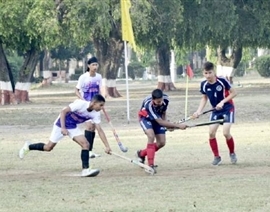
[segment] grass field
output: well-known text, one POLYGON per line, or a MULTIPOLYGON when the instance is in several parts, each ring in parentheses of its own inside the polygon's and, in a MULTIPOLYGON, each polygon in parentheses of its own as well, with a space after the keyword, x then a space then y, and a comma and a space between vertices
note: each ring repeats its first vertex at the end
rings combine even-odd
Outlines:
MULTIPOLYGON (((236 110, 236 124, 231 128, 236 144, 236 151, 238 158, 238 164, 231 166, 226 145, 220 128, 217 137, 223 162, 219 167, 210 166, 213 157, 208 144, 208 127, 191 128, 184 131, 167 132, 167 145, 156 154, 156 161, 158 168, 156 176, 148 176, 143 170, 127 161, 112 155, 106 155, 100 138, 96 138, 95 152, 101 153, 102 157, 91 160, 91 166, 101 170, 101 174, 94 178, 84 178, 78 177, 81 171, 80 148, 76 143, 67 138, 63 139, 52 152, 30 152, 23 161, 18 158, 18 152, 26 140, 33 142, 47 142, 53 122, 62 108, 75 99, 74 90, 74 83, 54 85, 48 88, 37 88, 30 91, 30 98, 33 103, 0 107, 0 212, 82 212, 86 211, 105 212, 185 212, 193 211, 204 212, 270 212, 270 127, 269 114, 270 100, 269 96, 270 84, 266 79, 259 79, 241 78, 241 87, 235 87, 239 95, 235 98, 236 110)), ((115 99, 107 99, 106 109, 121 140, 130 149, 125 155, 133 159, 135 151, 142 148, 146 145, 146 138, 139 126, 136 113, 140 106, 141 100, 155 88, 156 84, 152 82, 130 82, 130 123, 127 125, 126 112, 125 84, 116 85, 123 97, 115 99)), ((178 90, 167 93, 171 99, 168 115, 171 121, 177 121, 184 117, 185 93, 185 84, 181 81, 176 84, 178 90)), ((190 83, 189 98, 189 113, 192 114, 197 108, 200 98, 198 90, 199 80, 195 80, 190 83)), ((119 149, 108 124, 102 116, 103 121, 102 125, 114 152, 122 154, 119 149)), ((201 122, 208 119, 207 115, 189 123, 201 122)))

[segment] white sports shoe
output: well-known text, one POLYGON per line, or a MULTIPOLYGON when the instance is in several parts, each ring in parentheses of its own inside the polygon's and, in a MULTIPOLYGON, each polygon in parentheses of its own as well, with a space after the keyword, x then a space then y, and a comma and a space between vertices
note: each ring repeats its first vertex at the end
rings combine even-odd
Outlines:
POLYGON ((89 154, 89 158, 93 158, 100 157, 102 156, 100 154, 96 154, 96 153, 90 151, 89 154))
POLYGON ((20 149, 19 154, 20 159, 23 159, 26 154, 30 151, 29 149, 29 145, 32 144, 28 141, 26 141, 23 147, 20 149))
POLYGON ((89 169, 83 169, 82 172, 81 176, 84 177, 92 177, 97 176, 100 172, 100 170, 96 169, 91 169, 87 168, 89 169))

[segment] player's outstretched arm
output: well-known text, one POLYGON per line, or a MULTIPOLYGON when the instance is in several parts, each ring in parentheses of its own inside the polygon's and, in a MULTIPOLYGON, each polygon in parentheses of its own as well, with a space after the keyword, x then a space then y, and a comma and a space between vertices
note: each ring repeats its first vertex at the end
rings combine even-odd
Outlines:
POLYGON ((172 123, 168 121, 164 120, 160 118, 158 119, 156 119, 156 121, 158 124, 167 128, 183 129, 186 129, 187 125, 186 124, 182 124, 172 123))

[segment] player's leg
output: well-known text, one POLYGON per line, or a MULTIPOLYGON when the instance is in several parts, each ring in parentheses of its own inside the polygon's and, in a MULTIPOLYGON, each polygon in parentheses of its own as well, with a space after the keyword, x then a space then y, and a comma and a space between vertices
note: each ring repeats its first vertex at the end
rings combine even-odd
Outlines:
POLYGON ((214 156, 214 161, 213 159, 212 165, 219 165, 221 162, 221 158, 219 154, 218 143, 217 144, 216 133, 219 126, 219 124, 214 124, 209 126, 209 144, 211 149, 214 156))
POLYGON ((19 156, 22 160, 26 154, 30 151, 36 150, 39 151, 51 151, 56 146, 57 142, 63 138, 63 136, 61 132, 61 128, 57 127, 59 126, 54 125, 53 127, 49 141, 47 144, 43 143, 36 143, 32 144, 28 141, 25 142, 24 146, 20 149, 19 154, 19 156))
POLYGON ((86 122, 85 123, 85 128, 86 126, 85 132, 85 136, 86 138, 89 143, 90 158, 94 158, 99 157, 101 156, 99 154, 95 154, 92 150, 93 150, 94 141, 95 137, 95 127, 94 122, 93 124, 91 120, 90 120, 86 122))
POLYGON ((155 133, 153 129, 152 122, 144 118, 142 118, 140 122, 140 124, 143 129, 145 134, 146 134, 147 138, 147 145, 145 149, 137 151, 138 159, 139 157, 144 164, 145 159, 146 155, 148 160, 148 165, 154 165, 155 147, 155 142, 154 144, 155 138, 155 133))
POLYGON ((82 168, 84 169, 88 169, 89 167, 89 144, 86 138, 84 138, 86 137, 82 135, 78 135, 73 137, 73 140, 81 146, 81 152, 82 168))
POLYGON ((156 144, 154 141, 155 141, 155 133, 153 129, 147 129, 146 128, 145 133, 147 136, 147 145, 146 149, 148 164, 150 166, 153 168, 155 167, 154 160, 155 160, 156 144))
POLYGON ((166 142, 166 131, 164 127, 155 122, 154 124, 153 122, 153 129, 155 133, 156 139, 155 147, 155 151, 157 151, 161 148, 165 146, 166 142))
POLYGON ((155 147, 155 151, 157 151, 162 148, 166 145, 166 135, 164 134, 156 134, 156 140, 155 147))
POLYGON ((86 138, 81 132, 78 128, 70 130, 69 131, 69 136, 77 143, 81 146, 81 154, 82 168, 82 172, 81 176, 86 177, 91 176, 95 176, 99 174, 99 170, 97 169, 89 169, 89 143, 86 138))
MULTIPOLYGON (((160 149, 164 147, 166 143, 166 135, 165 128, 161 126, 156 123, 154 123, 154 129, 153 127, 155 134, 156 142, 154 144, 155 152, 156 152, 160 149), (158 126, 155 126, 156 125, 158 126)), ((156 172, 157 165, 155 164, 153 168, 154 168, 155 172, 156 172)))
POLYGON ((154 130, 156 138, 156 142, 154 143, 155 145, 155 152, 156 152, 160 149, 164 147, 166 144, 166 132, 164 127, 157 124, 157 123, 155 124, 154 125, 154 130), (158 126, 155 126, 156 125, 158 126))
POLYGON ((234 165, 237 161, 237 158, 235 152, 235 147, 234 140, 230 132, 231 127, 234 122, 234 111, 230 111, 226 113, 225 114, 225 123, 223 125, 223 134, 226 140, 227 145, 229 150, 229 154, 231 159, 231 161, 234 165))

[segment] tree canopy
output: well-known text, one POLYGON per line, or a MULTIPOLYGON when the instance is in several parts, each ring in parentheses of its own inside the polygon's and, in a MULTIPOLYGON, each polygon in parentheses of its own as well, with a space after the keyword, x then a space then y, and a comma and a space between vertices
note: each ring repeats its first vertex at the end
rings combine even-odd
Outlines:
MULTIPOLYGON (((270 1, 266 0, 172 0, 168 1, 158 0, 131 0, 131 16, 136 42, 141 52, 158 51, 160 73, 167 74, 169 49, 178 49, 181 53, 185 49, 195 50, 204 48, 207 44, 213 48, 220 47, 222 54, 229 45, 237 52, 241 52, 243 47, 259 47, 268 48, 270 44, 268 40, 270 33, 270 1)), ((5 48, 15 50, 25 56, 25 60, 29 62, 29 57, 33 57, 44 50, 61 49, 59 47, 79 49, 92 42, 96 53, 100 57, 105 77, 115 79, 123 49, 123 43, 121 37, 121 17, 119 0, 81 0, 77 1, 69 0, 56 0, 52 1, 42 0, 26 0, 22 1, 8 0, 1 0, 0 5, 0 39, 5 48)), ((22 81, 29 80, 28 74, 32 74, 32 68, 25 62, 20 74, 22 81)), ((31 65, 35 65, 34 60, 31 65)))

